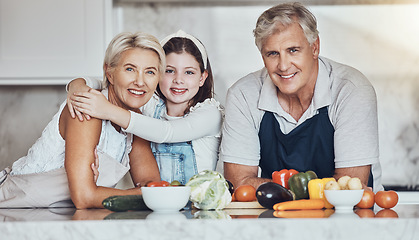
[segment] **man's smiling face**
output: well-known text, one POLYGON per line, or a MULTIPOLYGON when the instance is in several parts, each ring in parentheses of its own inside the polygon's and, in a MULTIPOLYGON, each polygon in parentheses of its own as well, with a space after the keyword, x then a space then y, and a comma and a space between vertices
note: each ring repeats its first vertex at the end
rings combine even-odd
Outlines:
POLYGON ((287 95, 298 95, 308 90, 312 91, 312 89, 315 84, 317 77, 317 64, 319 52, 319 41, 318 39, 311 46, 304 34, 303 30, 297 22, 295 22, 287 26, 278 26, 278 30, 273 34, 267 38, 264 42, 261 52, 264 63, 268 71, 270 78, 277 87, 280 93, 287 95))

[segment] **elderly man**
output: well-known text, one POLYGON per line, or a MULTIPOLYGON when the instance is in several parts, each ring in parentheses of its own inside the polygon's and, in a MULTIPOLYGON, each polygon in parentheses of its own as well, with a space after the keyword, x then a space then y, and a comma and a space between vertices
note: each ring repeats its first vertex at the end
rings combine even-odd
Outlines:
POLYGON ((312 13, 299 3, 285 3, 270 8, 259 17, 254 31, 255 41, 261 53, 265 67, 244 77, 235 83, 228 91, 226 105, 226 115, 221 146, 220 158, 224 163, 224 173, 226 178, 232 182, 234 186, 247 185, 259 186, 262 182, 271 181, 272 172, 283 169, 295 169, 299 171, 314 170, 319 177, 340 177, 346 175, 359 178, 365 187, 370 186, 376 191, 382 190, 381 179, 381 168, 379 162, 377 110, 375 90, 363 74, 353 68, 319 56, 320 45, 316 20, 312 13))

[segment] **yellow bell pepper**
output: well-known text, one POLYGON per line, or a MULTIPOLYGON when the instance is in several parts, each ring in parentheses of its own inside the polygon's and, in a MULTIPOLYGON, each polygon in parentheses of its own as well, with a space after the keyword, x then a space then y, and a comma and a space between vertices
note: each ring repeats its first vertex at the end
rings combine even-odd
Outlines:
POLYGON ((325 208, 333 208, 334 206, 327 201, 324 194, 325 184, 330 181, 337 181, 333 178, 323 178, 321 179, 313 179, 309 181, 308 186, 309 195, 310 199, 323 199, 325 202, 325 208))

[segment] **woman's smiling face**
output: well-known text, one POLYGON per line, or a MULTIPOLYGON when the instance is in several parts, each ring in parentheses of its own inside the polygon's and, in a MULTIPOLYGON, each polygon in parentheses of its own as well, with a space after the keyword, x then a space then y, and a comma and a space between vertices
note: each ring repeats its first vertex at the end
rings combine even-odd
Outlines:
POLYGON ((186 110, 189 102, 197 93, 199 89, 204 83, 207 76, 207 72, 202 73, 198 62, 191 54, 184 52, 182 53, 171 53, 166 56, 166 71, 159 84, 159 87, 162 93, 166 98, 166 105, 170 111, 173 106, 180 111, 180 109, 186 110))
POLYGON ((139 48, 133 48, 123 52, 120 57, 117 66, 106 71, 110 83, 114 90, 118 105, 125 108, 137 109, 147 103, 154 93, 160 77, 159 66, 159 57, 157 53, 152 50, 139 48))

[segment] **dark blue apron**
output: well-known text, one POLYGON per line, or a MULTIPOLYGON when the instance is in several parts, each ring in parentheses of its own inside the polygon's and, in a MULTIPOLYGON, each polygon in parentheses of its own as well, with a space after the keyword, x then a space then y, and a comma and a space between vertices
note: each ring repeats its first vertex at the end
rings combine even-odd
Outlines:
POLYGON ((335 164, 334 159, 334 128, 331 123, 328 114, 327 107, 319 108, 319 113, 306 121, 294 129, 289 134, 284 134, 281 130, 278 122, 272 112, 265 112, 261 122, 259 133, 259 138, 261 149, 260 151, 261 157, 259 165, 262 171, 261 177, 266 178, 272 178, 272 172, 284 169, 294 169, 300 172, 311 170, 317 174, 319 178, 330 177, 334 175, 335 164))
MULTIPOLYGON (((329 119, 327 106, 320 109, 318 114, 307 120, 287 134, 283 134, 281 130, 278 122, 272 112, 265 112, 261 122, 259 133, 260 149, 261 158, 259 164, 262 170, 261 177, 266 178, 272 178, 272 172, 284 169, 294 169, 300 172, 311 170, 315 172, 319 178, 332 177, 334 174, 335 165, 334 160, 334 128, 329 119)), ((368 187, 373 187, 373 179, 372 172, 370 171, 368 183, 368 187)))

